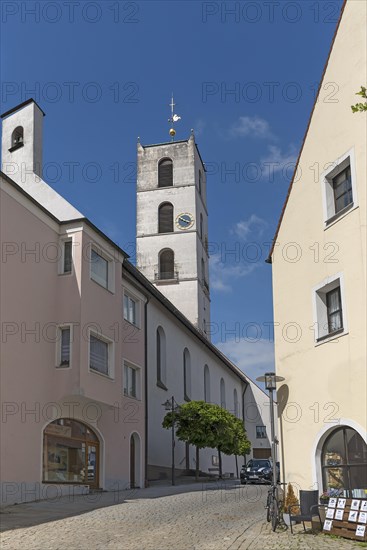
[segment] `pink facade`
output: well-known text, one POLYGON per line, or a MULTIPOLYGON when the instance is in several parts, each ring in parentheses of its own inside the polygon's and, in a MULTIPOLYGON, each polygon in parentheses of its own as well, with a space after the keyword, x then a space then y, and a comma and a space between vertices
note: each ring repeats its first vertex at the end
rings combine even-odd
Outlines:
POLYGON ((132 485, 144 486, 144 351, 145 347, 144 296, 122 279, 123 252, 115 246, 84 218, 73 222, 59 222, 38 205, 8 178, 1 176, 0 216, 2 249, 1 274, 1 396, 2 402, 1 453, 2 505, 41 498, 70 491, 71 486, 77 491, 85 488, 124 489, 132 485), (94 280, 92 250, 96 252, 108 275, 108 289, 94 280), (82 442, 71 436, 70 420, 78 420, 95 441, 82 442), (65 238, 71 240, 72 260, 71 272, 64 273, 65 238), (124 310, 124 294, 134 301, 135 317, 127 320, 124 310), (102 361, 104 351, 109 372, 99 373, 98 365, 93 367, 93 349, 97 349, 97 360, 102 361), (44 430, 53 420, 66 419, 48 429, 46 448, 44 430), (70 336, 68 349, 62 342, 62 328, 70 336), (135 378, 127 388, 127 364, 135 378), (60 363, 60 356, 68 352, 68 360, 60 363), (95 338, 97 348, 92 348, 91 335, 95 338))

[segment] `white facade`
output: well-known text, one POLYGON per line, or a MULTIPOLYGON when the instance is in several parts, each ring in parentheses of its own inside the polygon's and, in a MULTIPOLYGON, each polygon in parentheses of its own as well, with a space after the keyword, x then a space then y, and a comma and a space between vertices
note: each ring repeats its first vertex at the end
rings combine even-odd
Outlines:
POLYGON ((43 121, 44 113, 34 101, 31 99, 2 115, 2 171, 20 186, 53 215, 61 221, 82 218, 82 214, 52 188, 42 180, 42 151, 43 121))
POLYGON ((209 258, 207 250, 208 234, 208 226, 206 202, 206 179, 204 166, 192 135, 187 141, 173 142, 143 147, 139 142, 137 159, 137 266, 141 271, 186 317, 206 335, 210 321, 209 272, 209 258), (163 158, 172 160, 173 174, 171 185, 159 187, 158 177, 159 163, 163 158), (174 252, 174 264, 173 275, 165 279, 160 272, 159 259, 161 252, 168 249, 174 252), (173 223, 169 231, 159 232, 159 207, 166 203, 173 206, 173 223), (180 227, 179 218, 185 214, 190 221, 187 227, 180 227))
MULTIPOLYGON (((163 479, 169 478, 171 465, 171 432, 161 427, 166 411, 163 404, 173 396, 178 406, 189 400, 202 400, 221 405, 239 418, 243 419, 248 438, 251 443, 251 451, 249 455, 237 459, 238 468, 251 457, 270 457, 270 413, 268 396, 260 389, 239 369, 233 364, 192 325, 143 277, 126 261, 124 266, 145 288, 148 293, 147 298, 147 384, 148 392, 146 405, 148 414, 147 435, 147 471, 148 480, 163 479), (157 330, 161 337, 161 348, 160 352, 162 371, 158 376, 157 339, 157 330), (265 427, 266 437, 259 437, 260 429, 265 427), (184 353, 186 357, 186 383, 184 371, 184 353)), ((178 474, 195 469, 195 448, 191 447, 187 450, 184 443, 176 441, 176 469, 178 474)), ((202 449, 200 453, 200 469, 204 474, 217 473, 217 449, 202 449)), ((237 476, 236 456, 223 456, 223 473, 231 473, 237 476)))

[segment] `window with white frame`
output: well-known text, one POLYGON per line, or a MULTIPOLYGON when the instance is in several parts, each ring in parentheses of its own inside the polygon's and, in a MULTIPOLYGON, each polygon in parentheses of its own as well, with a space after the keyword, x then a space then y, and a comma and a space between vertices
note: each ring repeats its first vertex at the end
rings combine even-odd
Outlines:
POLYGON ((267 437, 266 430, 266 426, 256 426, 256 438, 259 439, 263 439, 267 437))
POLYGON ((139 393, 140 377, 140 369, 134 366, 127 362, 124 362, 124 379, 123 390, 125 396, 134 398, 138 399, 140 397, 139 393))
POLYGON ((94 249, 92 247, 91 252, 91 278, 102 286, 108 288, 109 263, 107 259, 106 259, 101 255, 94 249))
POLYGON ((72 272, 72 241, 73 240, 69 239, 63 241, 63 245, 62 264, 62 273, 66 274, 72 272))
POLYGON ((130 295, 124 291, 123 304, 123 315, 125 320, 134 325, 137 326, 139 325, 139 302, 130 295))
POLYGON ((57 350, 57 355, 56 366, 59 368, 67 368, 71 366, 71 334, 72 334, 70 325, 67 325, 58 327, 57 350))
POLYGON ((314 305, 316 321, 316 342, 332 336, 346 331, 345 313, 344 287, 342 275, 337 275, 332 278, 327 279, 320 285, 314 289, 314 305))
POLYGON ((60 255, 59 253, 58 272, 61 275, 67 275, 72 273, 73 269, 73 243, 72 238, 61 237, 59 243, 60 255))
POLYGON ((351 150, 343 156, 335 163, 322 175, 323 189, 324 222, 326 226, 333 222, 345 213, 354 207, 357 203, 354 162, 354 152, 351 150))
POLYGON ((89 350, 89 364, 90 370, 107 376, 112 376, 112 343, 106 339, 91 333, 90 335, 89 350))

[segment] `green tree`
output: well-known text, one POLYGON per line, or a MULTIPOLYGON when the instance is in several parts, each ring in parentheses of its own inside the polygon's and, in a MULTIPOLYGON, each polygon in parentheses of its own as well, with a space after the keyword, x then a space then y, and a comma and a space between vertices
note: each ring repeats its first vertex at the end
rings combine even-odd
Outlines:
POLYGON ((222 466, 221 453, 228 454, 243 455, 248 453, 250 449, 250 445, 242 421, 218 405, 207 403, 203 401, 192 401, 179 407, 177 411, 167 413, 163 421, 163 427, 167 429, 171 428, 173 419, 177 427, 176 434, 178 439, 186 442, 196 447, 196 478, 198 478, 199 472, 199 451, 203 448, 216 448, 218 451, 220 477, 222 474, 222 466))
MULTIPOLYGON (((354 113, 358 112, 362 112, 367 111, 367 102, 363 102, 365 103, 358 103, 354 105, 351 106, 352 112, 354 113)), ((358 95, 365 99, 367 99, 366 90, 367 92, 366 87, 361 86, 361 90, 355 94, 358 95)))

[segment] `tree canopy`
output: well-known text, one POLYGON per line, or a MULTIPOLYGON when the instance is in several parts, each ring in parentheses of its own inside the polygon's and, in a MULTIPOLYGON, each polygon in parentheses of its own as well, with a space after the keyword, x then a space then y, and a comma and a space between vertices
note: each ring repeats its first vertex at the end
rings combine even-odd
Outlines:
POLYGON ((208 447, 218 449, 220 455, 221 452, 228 455, 244 455, 249 453, 251 447, 246 435, 242 420, 239 419, 228 411, 218 405, 207 403, 203 401, 191 401, 180 406, 176 411, 167 413, 163 421, 163 427, 167 429, 171 428, 174 419, 176 430, 176 434, 178 439, 195 446, 199 449, 208 447))

